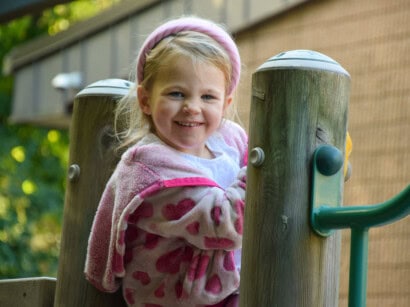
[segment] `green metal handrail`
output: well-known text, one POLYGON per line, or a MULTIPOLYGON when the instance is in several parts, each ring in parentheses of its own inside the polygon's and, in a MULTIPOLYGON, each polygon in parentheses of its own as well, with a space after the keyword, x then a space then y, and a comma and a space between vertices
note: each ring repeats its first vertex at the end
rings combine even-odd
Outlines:
POLYGON ((410 185, 396 196, 382 203, 373 205, 341 207, 341 192, 340 185, 343 184, 343 175, 342 171, 343 159, 342 153, 335 147, 328 145, 322 145, 315 150, 313 162, 311 224, 314 231, 321 236, 329 236, 333 230, 340 229, 351 228, 350 270, 349 277, 349 307, 366 307, 366 301, 368 255, 368 229, 372 227, 388 224, 403 218, 410 214, 410 185))

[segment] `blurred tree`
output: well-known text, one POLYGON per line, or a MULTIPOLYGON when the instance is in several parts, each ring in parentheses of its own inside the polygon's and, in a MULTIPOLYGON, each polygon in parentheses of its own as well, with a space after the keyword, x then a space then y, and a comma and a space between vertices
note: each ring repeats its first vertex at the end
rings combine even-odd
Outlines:
MULTIPOLYGON (((0 151, 0 278, 9 278, 31 276, 56 276, 57 270, 65 187, 65 178, 68 161, 68 132, 23 125, 14 125, 7 122, 10 114, 13 83, 13 77, 1 74, 0 79, 0 138, 1 142, 0 151)), ((91 17, 104 9, 108 8, 121 0, 84 0, 56 6, 38 15, 23 17, 0 26, 0 67, 2 72, 3 58, 13 47, 30 40, 40 35, 53 35, 68 28, 71 24, 91 17)))
POLYGON ((27 126, 18 126, 2 125, 0 129, 0 137, 2 144, 0 152, 0 277, 14 277, 48 275, 55 275, 59 251, 58 247, 60 238, 65 178, 65 171, 67 163, 68 141, 67 133, 54 130, 38 129, 27 126))

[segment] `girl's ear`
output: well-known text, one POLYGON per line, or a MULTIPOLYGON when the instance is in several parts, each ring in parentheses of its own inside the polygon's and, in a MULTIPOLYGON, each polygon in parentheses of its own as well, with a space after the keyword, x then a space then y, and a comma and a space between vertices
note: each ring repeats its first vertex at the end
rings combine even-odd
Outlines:
POLYGON ((226 97, 224 106, 223 110, 225 111, 231 103, 232 103, 233 99, 232 95, 230 95, 226 97))
POLYGON ((143 113, 147 115, 151 115, 151 108, 149 102, 149 94, 147 90, 142 86, 138 86, 137 91, 137 96, 139 104, 140 107, 143 113))

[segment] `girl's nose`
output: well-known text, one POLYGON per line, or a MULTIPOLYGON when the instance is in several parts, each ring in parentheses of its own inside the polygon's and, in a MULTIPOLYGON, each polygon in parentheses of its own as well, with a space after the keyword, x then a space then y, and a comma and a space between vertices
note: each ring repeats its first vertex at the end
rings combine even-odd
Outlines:
POLYGON ((183 112, 190 114, 196 114, 200 112, 200 102, 196 100, 198 99, 193 99, 191 100, 185 100, 183 107, 183 112))

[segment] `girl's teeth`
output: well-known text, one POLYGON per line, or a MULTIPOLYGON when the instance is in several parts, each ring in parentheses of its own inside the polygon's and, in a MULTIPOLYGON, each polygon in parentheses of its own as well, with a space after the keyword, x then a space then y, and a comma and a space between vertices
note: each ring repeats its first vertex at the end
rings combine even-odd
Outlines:
POLYGON ((193 127, 199 125, 196 123, 192 123, 178 122, 180 125, 189 127, 193 127))

